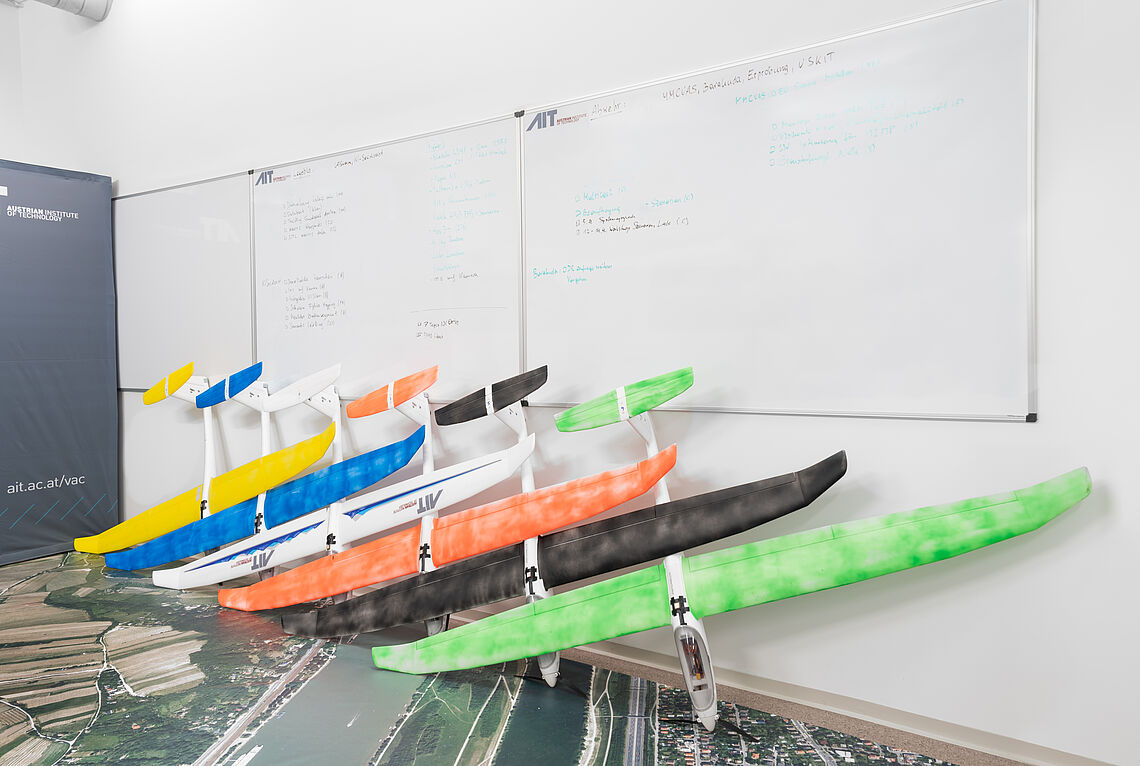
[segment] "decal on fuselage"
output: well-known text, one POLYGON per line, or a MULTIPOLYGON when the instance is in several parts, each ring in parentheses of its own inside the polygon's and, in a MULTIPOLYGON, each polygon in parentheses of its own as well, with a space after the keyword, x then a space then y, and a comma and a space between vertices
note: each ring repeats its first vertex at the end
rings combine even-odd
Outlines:
POLYGON ((443 489, 437 491, 433 494, 429 494, 419 498, 418 505, 419 505, 417 513, 421 514, 429 512, 435 509, 443 489))

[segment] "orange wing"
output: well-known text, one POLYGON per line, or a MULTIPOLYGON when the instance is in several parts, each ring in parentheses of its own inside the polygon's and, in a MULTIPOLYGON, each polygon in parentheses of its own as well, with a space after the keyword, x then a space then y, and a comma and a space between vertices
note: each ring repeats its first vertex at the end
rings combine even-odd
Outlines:
MULTIPOLYGON (((489 503, 436 520, 432 535, 432 560, 437 566, 525 540, 589 518, 648 491, 676 462, 676 444, 652 457, 633 465, 489 503)), ((325 557, 244 588, 219 590, 220 605, 248 611, 281 607, 311 601, 360 588, 419 571, 419 548, 420 530, 418 526, 339 553, 325 557)))
POLYGON ((646 492, 675 465, 676 445, 672 446, 637 464, 494 502, 439 519, 432 534, 433 562, 440 565, 519 542, 589 518, 646 492))

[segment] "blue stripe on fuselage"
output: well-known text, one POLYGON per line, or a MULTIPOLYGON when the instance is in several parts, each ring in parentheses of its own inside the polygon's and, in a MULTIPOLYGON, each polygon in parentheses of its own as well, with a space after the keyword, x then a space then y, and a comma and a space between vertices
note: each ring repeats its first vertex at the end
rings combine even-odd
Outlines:
POLYGON ((434 481, 382 500, 359 509, 356 509, 345 514, 351 518, 354 518, 378 506, 406 496, 420 492, 431 487, 488 467, 502 461, 501 457, 490 462, 473 468, 458 474, 434 481))

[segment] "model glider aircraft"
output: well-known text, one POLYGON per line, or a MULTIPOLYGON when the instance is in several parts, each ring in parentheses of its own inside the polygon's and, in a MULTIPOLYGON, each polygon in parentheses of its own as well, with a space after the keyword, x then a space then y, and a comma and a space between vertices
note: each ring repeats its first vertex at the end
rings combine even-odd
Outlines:
MULTIPOLYGON (((176 530, 130 550, 109 554, 106 559, 107 566, 122 569, 153 568, 255 535, 264 528, 275 528, 302 515, 313 512, 365 489, 405 466, 424 442, 425 427, 403 440, 333 464, 270 490, 261 498, 249 500, 176 530)), ((340 369, 334 366, 303 379, 271 395, 259 392, 252 397, 263 417, 300 401, 312 402, 314 397, 322 398, 314 407, 335 420, 333 409, 335 390, 329 390, 340 369), (300 399, 307 392, 313 392, 307 399, 300 399)), ((424 389, 410 390, 406 382, 424 380, 423 372, 384 386, 381 392, 400 391, 391 406, 400 406, 424 389)), ((165 575, 184 587, 175 575, 165 575)), ((268 430, 263 421, 263 441, 268 430)), ((222 574, 232 578, 232 568, 222 574)), ((347 408, 352 417, 354 401, 347 408)), ((195 582, 203 586, 211 582, 195 582)))
POLYGON ((421 562, 427 560, 437 567, 571 524, 602 512, 649 490, 676 462, 676 445, 639 464, 519 495, 433 520, 427 540, 422 542, 421 530, 415 527, 306 564, 245 588, 219 591, 219 602, 224 606, 247 611, 274 608, 312 601, 421 571, 421 562))
MULTIPOLYGON (((846 470, 846 453, 841 452, 800 471, 642 509, 538 537, 538 568, 548 589, 638 564, 733 535, 807 506, 843 476, 846 470)), ((367 632, 403 624, 425 621, 509 598, 528 595, 522 543, 456 562, 439 570, 409 578, 349 600, 307 612, 282 615, 285 632, 303 636, 329 638, 367 632)))
POLYGON ((348 544, 401 524, 419 519, 421 515, 442 505, 458 502, 508 478, 534 447, 531 442, 378 489, 347 501, 333 519, 337 532, 332 532, 328 514, 318 511, 273 526, 223 549, 174 569, 156 570, 152 575, 155 584, 164 587, 183 589, 218 583, 329 551, 334 544, 348 544))
MULTIPOLYGON (((373 648, 373 662, 379 668, 419 674, 472 668, 542 654, 671 624, 690 692, 699 699, 704 669, 710 666, 707 642, 689 628, 689 620, 844 585, 948 558, 1037 529, 1088 495, 1091 484, 1087 470, 1082 468, 1026 489, 836 525, 682 559, 680 567, 659 565, 551 597, 410 644, 373 648)), ((715 722, 715 713, 698 718, 709 729, 715 722)))
MULTIPOLYGON (((441 469, 431 470, 432 462, 427 447, 431 437, 421 436, 425 446, 425 474, 352 498, 329 512, 319 511, 288 519, 266 517, 268 527, 255 535, 178 568, 155 571, 152 576, 156 585, 181 589, 203 586, 266 570, 314 555, 347 550, 351 544, 408 522, 433 516, 441 510, 481 492, 507 479, 528 459, 534 448, 534 438, 528 438, 508 449, 441 469)), ((435 380, 435 367, 384 386, 384 397, 369 395, 354 403, 372 399, 362 407, 349 406, 351 416, 365 416, 391 407, 422 424, 420 433, 430 433, 429 409, 425 389, 435 380), (377 402, 393 402, 381 408, 377 402)))
MULTIPOLYGON (((289 464, 283 457, 265 464, 251 463, 227 473, 220 492, 214 493, 212 485, 215 477, 214 434, 212 408, 205 404, 202 408, 204 423, 204 475, 202 484, 99 535, 76 539, 76 550, 102 553, 124 548, 163 533, 173 525, 180 526, 209 513, 210 499, 216 508, 234 502, 234 494, 244 481, 258 482, 271 479, 270 470, 282 470, 289 464)), ((190 363, 168 375, 145 392, 143 398, 144 404, 153 404, 171 397, 194 403, 211 388, 208 378, 193 375, 194 364, 190 363)), ((261 367, 260 362, 232 376, 233 384, 229 390, 237 391, 241 380, 247 385, 260 374, 261 367)), ((302 449, 293 456, 302 458, 306 451, 302 449)), ((221 385, 230 385, 225 379, 221 385)))
MULTIPOLYGON (((268 490, 265 496, 262 523, 273 530, 286 522, 359 492, 380 481, 406 465, 422 444, 424 431, 422 427, 407 438, 323 468, 268 490)), ((106 565, 115 569, 134 570, 155 567, 192 556, 254 535, 258 532, 257 499, 251 498, 128 550, 106 554, 106 565)))
MULTIPOLYGON (((547 381, 547 368, 543 366, 490 385, 480 391, 476 391, 438 410, 435 417, 440 425, 451 425, 487 415, 494 414, 522 438, 527 432, 526 421, 518 401, 532 393, 547 381)), ((283 617, 283 627, 288 631, 296 630, 303 636, 316 629, 316 622, 327 617, 330 621, 319 630, 335 630, 337 635, 346 635, 372 629, 354 630, 349 626, 374 624, 388 626, 423 619, 433 634, 441 628, 451 612, 437 610, 434 606, 441 603, 438 597, 429 596, 426 603, 432 604, 428 610, 412 610, 406 614, 424 613, 424 617, 393 617, 406 613, 402 606, 409 604, 407 598, 401 598, 400 603, 392 610, 381 608, 379 612, 375 611, 369 594, 337 604, 334 617, 332 611, 319 610, 293 622, 291 617, 283 617)), ((534 491, 534 474, 523 475, 523 491, 534 491)), ((423 567, 423 572, 415 579, 433 582, 432 567, 423 567)), ((480 586, 474 581, 470 581, 474 593, 479 593, 480 586)), ((466 562, 459 562, 446 569, 449 573, 466 562)), ((441 581, 451 581, 451 576, 443 575, 441 581)), ((392 588, 385 588, 383 593, 390 593, 392 588)), ((462 597, 457 603, 465 603, 462 597)))

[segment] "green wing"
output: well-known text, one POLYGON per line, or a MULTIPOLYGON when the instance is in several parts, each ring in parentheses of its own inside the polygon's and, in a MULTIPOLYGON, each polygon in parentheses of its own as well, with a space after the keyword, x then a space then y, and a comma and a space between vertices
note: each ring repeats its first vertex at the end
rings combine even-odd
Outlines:
MULTIPOLYGON (((1091 485, 1087 470, 1082 468, 1023 490, 830 526, 684 559, 686 593, 694 615, 702 617, 839 586, 949 558, 1036 529, 1088 495, 1091 485)), ((670 624, 670 612, 663 568, 659 565, 538 601, 408 645, 373 648, 373 661, 378 667, 412 673, 425 673, 469 668, 537 655, 670 624)))
POLYGON ((1091 485, 1087 469, 1081 468, 1027 489, 850 522, 696 556, 684 559, 686 587, 694 614, 699 617, 729 611, 832 588, 946 559, 1037 529, 1088 495, 1091 485))
MULTIPOLYGON (((694 380, 692 366, 634 383, 624 387, 629 417, 634 417, 672 399, 692 386, 694 380)), ((557 430, 565 432, 590 429, 621 421, 616 391, 610 392, 554 415, 557 430)))
POLYGON ((416 674, 471 668, 545 653, 667 625, 671 622, 663 566, 657 565, 516 608, 410 644, 373 647, 373 661, 378 667, 416 674))

